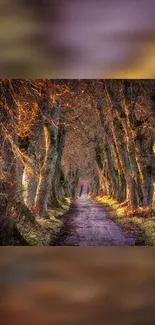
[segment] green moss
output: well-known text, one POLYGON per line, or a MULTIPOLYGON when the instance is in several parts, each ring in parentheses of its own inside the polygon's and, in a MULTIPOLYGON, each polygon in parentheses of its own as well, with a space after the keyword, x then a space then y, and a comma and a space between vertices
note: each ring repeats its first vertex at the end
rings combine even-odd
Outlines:
POLYGON ((50 219, 41 218, 37 218, 33 220, 30 212, 27 208, 23 209, 21 218, 17 221, 17 227, 19 231, 23 238, 27 241, 28 245, 33 246, 48 246, 52 240, 52 236, 60 231, 62 226, 63 226, 63 222, 59 219, 58 218, 63 215, 69 210, 71 202, 71 198, 65 198, 60 208, 56 208, 50 209, 48 210, 49 218, 50 219))
POLYGON ((122 215, 123 216, 116 216, 121 224, 132 224, 139 227, 142 231, 143 229, 146 239, 146 245, 150 245, 154 246, 155 244, 155 221, 149 220, 147 219, 145 220, 139 216, 135 217, 131 217, 122 215))
POLYGON ((140 225, 143 230, 145 231, 146 237, 146 244, 149 245, 153 245, 154 247, 155 243, 155 221, 153 220, 147 220, 144 222, 141 221, 140 225))
POLYGON ((98 201, 105 206, 109 208, 110 208, 109 213, 109 217, 115 221, 119 223, 130 231, 130 227, 131 227, 133 234, 140 236, 143 236, 145 239, 145 245, 154 246, 155 244, 155 212, 154 210, 148 211, 149 212, 145 215, 145 219, 143 216, 143 210, 138 214, 133 216, 132 214, 128 215, 126 212, 127 207, 120 206, 117 202, 113 200, 109 197, 104 197, 102 198, 98 197, 98 201))
POLYGON ((59 232, 63 224, 62 221, 59 220, 55 218, 56 217, 52 214, 54 213, 49 210, 49 215, 50 219, 41 219, 41 218, 37 220, 38 222, 43 228, 49 230, 47 231, 51 231, 51 233, 54 232, 59 232))

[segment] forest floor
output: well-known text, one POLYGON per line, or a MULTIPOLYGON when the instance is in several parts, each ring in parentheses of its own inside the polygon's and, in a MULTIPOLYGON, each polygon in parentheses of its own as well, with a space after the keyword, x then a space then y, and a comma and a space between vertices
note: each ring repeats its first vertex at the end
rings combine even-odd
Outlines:
POLYGON ((17 234, 17 239, 15 233, 15 239, 9 241, 6 237, 6 245, 27 246, 99 246, 149 246, 155 245, 155 210, 148 208, 138 208, 137 210, 131 211, 128 207, 126 201, 121 204, 107 196, 100 196, 93 199, 84 194, 81 198, 71 201, 70 197, 63 200, 60 206, 54 206, 48 211, 49 215, 49 219, 37 218, 32 220, 26 211, 19 212, 19 218, 14 216, 18 233, 17 234))
MULTIPOLYGON (((19 212, 19 219, 17 215, 16 218, 16 225, 18 233, 18 236, 20 233, 20 238, 16 239, 12 242, 9 243, 9 245, 21 246, 49 246, 52 239, 56 234, 60 232, 61 227, 63 226, 63 222, 60 220, 60 216, 65 214, 70 208, 71 200, 70 198, 65 198, 62 203, 61 201, 59 206, 54 206, 48 210, 49 218, 49 219, 42 218, 38 217, 34 220, 28 215, 27 214, 27 210, 25 211, 19 212)), ((6 238, 6 242, 8 242, 8 238, 6 238)))
POLYGON ((148 207, 146 208, 140 207, 134 210, 130 210, 128 206, 126 201, 121 204, 111 198, 107 196, 100 197, 100 196, 96 198, 96 201, 106 208, 108 209, 110 219, 114 221, 123 226, 123 229, 129 233, 132 234, 135 239, 135 245, 139 245, 140 246, 144 245, 149 246, 154 246, 155 244, 155 209, 148 207))
POLYGON ((120 225, 113 221, 108 218, 109 213, 107 208, 85 196, 84 197, 74 200, 69 211, 66 215, 62 216, 62 220, 64 224, 59 233, 55 236, 55 240, 50 244, 56 246, 131 246, 135 245, 136 240, 135 237, 120 225))

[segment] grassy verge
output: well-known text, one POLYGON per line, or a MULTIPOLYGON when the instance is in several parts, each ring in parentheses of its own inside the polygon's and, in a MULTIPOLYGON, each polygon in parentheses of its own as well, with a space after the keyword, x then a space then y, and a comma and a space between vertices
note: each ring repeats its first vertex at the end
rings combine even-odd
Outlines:
POLYGON ((24 214, 18 219, 20 220, 16 220, 16 225, 19 232, 26 242, 31 246, 48 246, 52 240, 52 236, 55 236, 55 234, 59 233, 63 225, 63 223, 59 218, 60 216, 64 214, 69 210, 71 202, 71 198, 65 198, 61 205, 61 207, 57 208, 58 207, 53 207, 53 209, 49 209, 48 211, 50 219, 36 218, 35 221, 30 220, 28 216, 24 214))
POLYGON ((115 200, 107 196, 98 196, 97 198, 97 202, 101 204, 102 204, 109 209, 109 217, 116 222, 117 222, 123 226, 123 227, 126 231, 134 236, 136 241, 135 245, 145 245, 154 246, 155 244, 155 210, 151 208, 139 208, 133 211, 131 211, 127 205, 127 202, 120 204, 115 200))

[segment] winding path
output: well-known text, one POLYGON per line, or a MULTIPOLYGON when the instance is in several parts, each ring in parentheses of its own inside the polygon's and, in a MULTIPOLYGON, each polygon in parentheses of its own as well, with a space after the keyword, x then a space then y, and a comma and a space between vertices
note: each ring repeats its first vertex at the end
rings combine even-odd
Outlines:
POLYGON ((108 219, 108 212, 104 207, 99 204, 88 198, 87 193, 87 187, 84 185, 81 195, 80 199, 74 200, 73 204, 70 210, 64 217, 65 225, 63 230, 60 234, 55 243, 56 246, 129 246, 134 245, 135 241, 133 237, 126 235, 120 226, 114 222, 108 219))

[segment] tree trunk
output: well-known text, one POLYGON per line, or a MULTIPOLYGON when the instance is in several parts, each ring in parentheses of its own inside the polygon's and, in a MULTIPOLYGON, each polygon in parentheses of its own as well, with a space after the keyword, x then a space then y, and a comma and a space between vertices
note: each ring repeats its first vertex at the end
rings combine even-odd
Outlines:
POLYGON ((61 199, 61 195, 62 185, 60 180, 61 170, 61 161, 64 147, 65 143, 65 141, 66 131, 64 126, 63 126, 59 128, 58 141, 57 152, 58 150, 58 157, 56 162, 55 171, 52 183, 52 190, 51 188, 52 193, 51 197, 51 201, 54 201, 55 204, 60 205, 59 200, 61 199))
MULTIPOLYGON (((43 146, 43 162, 40 169, 39 174, 39 178, 36 193, 33 204, 32 209, 38 216, 48 218, 48 213, 47 208, 49 201, 50 197, 50 193, 52 181, 55 171, 56 164, 58 157, 57 147, 58 137, 58 124, 60 116, 60 109, 59 105, 55 105, 52 109, 49 104, 49 102, 44 103, 48 106, 49 113, 52 110, 51 116, 52 114, 52 120, 51 124, 47 123, 42 126, 42 130, 40 132, 40 145, 43 146)), ((46 114, 48 113, 46 109, 46 114)))

